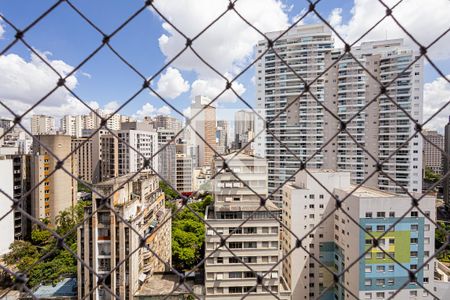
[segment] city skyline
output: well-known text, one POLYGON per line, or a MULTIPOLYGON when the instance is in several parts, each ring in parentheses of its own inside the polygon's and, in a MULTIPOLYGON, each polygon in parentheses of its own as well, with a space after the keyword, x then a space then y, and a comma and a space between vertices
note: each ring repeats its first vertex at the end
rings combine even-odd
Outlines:
POLYGON ((0 235, 0 299, 87 299, 91 300, 134 299, 236 300, 240 299, 323 300, 415 300, 448 299, 450 295, 450 33, 446 12, 450 11, 449 0, 435 0, 426 5, 418 1, 370 0, 297 2, 293 0, 177 0, 124 2, 101 0, 93 2, 45 0, 24 5, 17 1, 0 4, 0 172, 0 235))

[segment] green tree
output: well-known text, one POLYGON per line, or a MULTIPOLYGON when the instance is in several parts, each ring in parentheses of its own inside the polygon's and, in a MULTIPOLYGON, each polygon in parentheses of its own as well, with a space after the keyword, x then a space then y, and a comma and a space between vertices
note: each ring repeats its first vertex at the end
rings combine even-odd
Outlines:
MULTIPOLYGON (((29 280, 27 283, 29 287, 33 287, 41 283, 53 283, 58 281, 64 276, 75 276, 77 271, 76 260, 69 250, 63 247, 58 247, 57 241, 50 231, 39 226, 35 226, 32 231, 30 241, 16 241, 10 246, 10 250, 3 258, 4 262, 9 266, 13 266, 20 272, 27 272, 29 280)), ((61 236, 65 236, 64 241, 65 245, 74 252, 76 252, 76 231, 73 229, 75 225, 82 221, 83 215, 84 207, 89 206, 91 202, 79 202, 76 206, 60 212, 56 218, 56 229, 46 221, 43 223, 52 228, 61 236)))
POLYGON ((434 183, 440 180, 441 179, 441 175, 432 171, 432 169, 427 167, 428 168, 425 168, 424 180, 431 183, 434 183))
POLYGON ((191 270, 196 264, 200 262, 203 256, 203 250, 205 235, 205 225, 202 221, 207 206, 211 204, 213 200, 212 196, 208 195, 203 200, 188 204, 189 208, 185 207, 174 216, 172 220, 172 261, 175 268, 179 270, 191 270))
POLYGON ((178 193, 174 190, 165 182, 161 180, 159 183, 159 186, 163 193, 165 194, 166 198, 166 199, 171 200, 176 199, 180 197, 178 193))

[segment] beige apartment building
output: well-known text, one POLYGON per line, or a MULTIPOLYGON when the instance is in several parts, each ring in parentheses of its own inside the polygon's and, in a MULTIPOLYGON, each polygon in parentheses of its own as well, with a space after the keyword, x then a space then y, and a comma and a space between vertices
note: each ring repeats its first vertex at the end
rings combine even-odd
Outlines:
MULTIPOLYGON (((206 225, 205 257, 208 257, 205 263, 205 277, 206 299, 240 299, 248 293, 247 299, 274 299, 273 293, 280 299, 290 299, 290 294, 281 275, 281 264, 276 265, 281 259, 279 239, 280 225, 273 216, 277 217, 281 211, 268 199, 264 208, 260 209, 260 198, 256 195, 240 181, 230 171, 222 171, 215 178, 213 184, 215 203, 206 210, 205 219, 212 228, 206 225), (228 237, 225 248, 220 246, 220 238, 219 234, 223 237, 228 237), (262 284, 257 285, 257 276, 262 276, 262 282, 267 289, 263 289, 262 284), (242 262, 248 265, 251 269, 245 266, 242 262)), ((262 197, 267 197, 267 160, 243 154, 239 154, 228 162, 228 167, 232 170, 258 194, 262 197)), ((219 171, 224 163, 221 159, 215 159, 214 164, 215 173, 219 171)), ((228 154, 225 159, 231 159, 233 154, 228 154)))
MULTIPOLYGON (((33 154, 30 161, 31 179, 31 187, 38 186, 32 193, 32 214, 35 218, 42 219, 47 219, 54 225, 56 216, 63 210, 75 205, 77 200, 77 181, 61 169, 54 171, 57 166, 58 160, 62 160, 71 153, 71 136, 63 135, 38 135, 37 138, 39 142, 35 141, 33 145, 33 154), (44 148, 41 144, 46 146, 44 148)), ((76 177, 78 176, 78 158, 75 154, 71 154, 64 162, 62 166, 69 172, 76 177)))
MULTIPOLYGON (((85 209, 86 216, 94 212, 93 216, 86 221, 78 231, 77 252, 85 264, 91 267, 100 275, 107 275, 114 269, 110 276, 105 280, 105 284, 121 299, 133 299, 134 295, 147 278, 155 272, 165 272, 171 264, 171 222, 166 220, 170 217, 170 210, 165 208, 165 195, 160 191, 158 177, 148 172, 143 172, 135 177, 131 174, 103 181, 95 185, 96 190, 107 196, 114 192, 106 201, 114 211, 102 206, 102 198, 95 195, 91 207, 85 209), (146 247, 140 247, 140 237, 144 237, 146 247), (158 254, 159 260, 154 254, 158 254)), ((98 278, 78 261, 78 297, 87 297, 94 300, 115 299, 104 287, 98 285, 98 278)))
POLYGON ((426 130, 421 133, 431 142, 424 139, 423 144, 423 165, 424 169, 429 167, 434 173, 442 174, 443 170, 442 153, 444 150, 444 137, 436 131, 432 130, 426 130))
POLYGON ((195 146, 195 150, 197 155, 197 162, 196 167, 211 166, 215 155, 215 150, 217 149, 216 136, 216 108, 211 104, 211 99, 203 96, 196 96, 191 107, 191 117, 194 117, 191 124, 192 128, 196 131, 191 131, 191 139, 195 146))

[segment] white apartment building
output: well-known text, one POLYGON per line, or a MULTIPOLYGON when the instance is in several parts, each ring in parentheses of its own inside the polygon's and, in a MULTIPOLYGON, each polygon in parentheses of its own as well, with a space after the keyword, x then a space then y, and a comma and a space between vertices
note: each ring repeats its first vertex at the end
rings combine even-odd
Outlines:
POLYGON ((3 194, 4 193, 13 199, 13 191, 14 187, 13 176, 13 160, 8 158, 4 156, 0 156, 0 170, 2 170, 2 178, 0 181, 0 216, 2 216, 2 220, 0 222, 0 236, 2 237, 2 241, 0 244, 0 255, 6 254, 9 250, 10 243, 13 243, 15 230, 14 227, 15 220, 14 219, 14 212, 10 212, 11 208, 12 202, 8 197, 3 194))
MULTIPOLYGON (((95 185, 95 189, 104 195, 108 195, 114 191, 114 195, 106 200, 113 209, 130 224, 131 228, 109 209, 101 206, 101 199, 95 193, 92 206, 85 209, 86 217, 95 211, 92 218, 87 218, 82 227, 78 229, 77 240, 78 245, 77 252, 80 258, 98 274, 105 276, 115 269, 110 276, 106 277, 105 284, 121 299, 132 299, 142 283, 155 272, 165 272, 168 268, 161 260, 171 266, 171 222, 166 219, 170 217, 170 210, 165 208, 164 195, 159 188, 159 180, 156 175, 144 172, 132 178, 132 174, 107 180, 95 185), (141 245, 139 235, 145 238, 145 243, 153 252, 158 254, 160 261, 148 248, 141 248, 135 252, 141 245)), ((98 278, 78 261, 78 296, 97 300, 115 299, 112 295, 101 286, 98 286, 98 278)))
POLYGON ((225 154, 228 150, 228 131, 229 127, 228 125, 228 121, 224 120, 217 120, 216 137, 217 152, 220 154, 225 154))
MULTIPOLYGON (((276 136, 293 152, 300 158, 305 160, 314 154, 323 144, 323 122, 324 110, 310 94, 306 93, 267 128, 276 136), (307 108, 307 112, 299 111, 307 108)), ((323 24, 299 26, 295 27, 288 31, 282 38, 275 42, 274 48, 277 52, 305 81, 310 82, 325 70, 325 56, 333 47, 332 31, 323 24)), ((297 99, 303 89, 303 82, 282 63, 275 55, 271 49, 256 63, 256 111, 268 121, 272 119, 289 104, 297 99)), ((267 157, 269 174, 268 181, 269 192, 273 191, 288 179, 301 166, 294 156, 268 132, 266 130, 255 139, 255 155, 267 157)), ((324 98, 324 79, 318 79, 310 88, 311 92, 322 102, 324 98)), ((315 168, 323 167, 323 153, 319 153, 309 162, 309 166, 315 168)), ((260 55, 267 47, 267 41, 260 41, 257 46, 256 55, 260 55)), ((256 134, 265 129, 264 123, 259 117, 256 121, 256 134)), ((281 190, 274 195, 274 202, 281 207, 281 190)), ((280 35, 283 31, 267 33, 268 38, 274 39, 280 35)))
MULTIPOLYGON (((351 185, 351 172, 337 172, 329 170, 311 170, 313 177, 302 170, 296 177, 295 182, 290 183, 283 188, 283 222, 294 234, 302 240, 302 244, 309 252, 299 248, 290 254, 283 265, 283 274, 292 292, 292 299, 317 299, 320 295, 322 299, 355 299, 352 294, 361 299, 386 299, 409 280, 407 270, 418 270, 434 252, 434 225, 415 208, 400 220, 410 207, 412 201, 408 196, 391 193, 363 186, 352 192, 357 186, 351 185), (372 245, 372 237, 358 226, 363 227, 376 238, 384 234, 379 241, 380 248, 375 247, 368 251, 360 261, 352 266, 338 280, 348 291, 339 286, 325 291, 333 282, 333 275, 324 266, 337 273, 348 267, 372 245), (341 208, 334 212, 336 202, 329 193, 343 200, 341 208), (388 257, 381 248, 400 262, 401 266, 388 257), (321 264, 311 258, 312 255, 320 260, 321 264), (388 229, 395 223, 394 229, 388 229), (324 186, 319 185, 316 179, 324 186), (327 216, 326 220, 318 225, 327 216)), ((408 284, 394 299, 430 299, 430 295, 416 284, 408 284)), ((434 263, 432 259, 417 275, 417 281, 424 285, 428 290, 433 291, 433 277, 434 263)), ((426 196, 421 200, 419 206, 431 219, 435 221, 435 198, 426 196)), ((297 246, 297 239, 285 229, 282 233, 282 249, 285 254, 297 246)))
POLYGON ((40 135, 55 134, 56 132, 55 121, 54 117, 45 115, 33 115, 31 118, 31 133, 34 135, 40 135))
POLYGON ((157 128, 158 140, 158 157, 159 167, 158 165, 159 174, 168 182, 175 187, 177 178, 176 177, 177 168, 176 153, 176 142, 172 140, 177 133, 179 133, 171 129, 157 128))
POLYGON ((83 117, 80 115, 64 115, 60 120, 60 129, 62 133, 75 137, 81 137, 82 135, 82 130, 85 129, 83 122, 83 117))
MULTIPOLYGON (((158 156, 151 157, 157 152, 158 146, 158 134, 154 132, 139 130, 120 130, 116 133, 120 139, 118 141, 118 172, 119 176, 139 171, 144 167, 144 158, 149 159, 151 158, 151 166, 158 172, 158 156)), ((145 170, 150 170, 150 167, 142 169, 145 170)))
MULTIPOLYGON (((257 276, 263 276, 262 283, 280 299, 289 299, 289 293, 281 276, 281 264, 276 265, 281 258, 279 247, 280 224, 272 216, 279 215, 279 209, 268 199, 266 203, 266 208, 255 212, 260 207, 260 198, 247 188, 230 171, 222 171, 215 178, 213 184, 214 204, 206 209, 205 219, 214 230, 206 225, 205 257, 208 257, 205 263, 205 277, 206 299, 240 299, 249 292, 248 299, 273 299, 274 296, 257 284, 257 276), (231 235, 226 241, 227 247, 220 247, 220 238, 216 232, 224 237, 231 235), (254 215, 242 226, 242 222, 252 214, 254 215), (240 262, 245 262, 252 270, 240 262)), ((232 154, 225 156, 229 168, 238 174, 240 179, 244 181, 257 193, 262 197, 267 197, 267 164, 265 159, 239 154, 230 161, 232 154)), ((224 163, 218 158, 214 163, 215 172, 219 171, 224 163)))
MULTIPOLYGON (((414 131, 414 123, 383 95, 354 118, 346 127, 352 137, 343 131, 327 145, 325 144, 339 131, 340 123, 322 107, 324 106, 344 121, 353 117, 358 111, 379 94, 380 88, 378 81, 385 85, 405 69, 416 58, 416 53, 404 45, 402 40, 389 40, 385 41, 368 42, 352 48, 352 54, 370 71, 374 78, 369 75, 348 54, 344 57, 310 86, 310 92, 297 99, 303 89, 303 83, 270 49, 256 65, 257 95, 257 111, 269 121, 289 105, 294 103, 269 125, 270 134, 266 131, 256 139, 255 153, 266 157, 269 164, 269 191, 275 190, 301 166, 293 153, 303 161, 313 157, 307 162, 310 168, 326 168, 350 171, 353 183, 359 183, 368 178, 366 185, 397 193, 404 192, 398 185, 402 186, 411 192, 421 192, 422 141, 419 135, 415 137, 394 155, 390 157, 393 152, 410 138, 414 131), (356 144, 353 138, 378 160, 387 160, 383 165, 383 171, 397 182, 392 181, 386 176, 379 174, 369 177, 376 169, 376 162, 356 144), (281 144, 272 136, 277 136, 281 144)), ((321 24, 296 26, 274 44, 274 50, 307 82, 311 82, 318 76, 342 54, 343 50, 333 48, 333 41, 330 29, 321 24)), ((418 122, 422 121, 423 83, 423 60, 418 60, 411 68, 397 79, 386 89, 390 96, 418 122)), ((258 53, 262 53, 266 47, 267 41, 260 41, 257 48, 258 53)), ((256 133, 264 129, 264 124, 258 119, 256 133)), ((274 199, 276 204, 281 205, 281 194, 277 192, 274 199)), ((276 38, 281 32, 268 33, 269 38, 276 38)))
MULTIPOLYGON (((328 71, 325 77, 325 105, 342 120, 348 120, 358 114, 346 127, 349 133, 343 132, 324 149, 324 167, 351 172, 352 181, 357 184, 366 180, 365 185, 396 193, 405 193, 399 184, 411 192, 422 192, 422 139, 418 134, 391 157, 390 156, 412 136, 415 130, 415 125, 404 112, 398 108, 383 94, 378 100, 366 107, 363 112, 357 112, 373 100, 380 92, 379 82, 387 84, 412 63, 417 55, 413 50, 405 46, 402 39, 363 43, 359 46, 352 48, 352 53, 358 60, 372 75, 368 74, 350 55, 346 55, 328 71), (380 161, 388 160, 383 163, 383 170, 388 176, 380 174, 368 178, 376 169, 376 162, 369 156, 371 155, 380 161), (357 145, 354 138, 366 151, 357 145), (389 177, 393 178, 396 182, 391 181, 389 177)), ((423 60, 419 60, 386 89, 389 96, 418 122, 422 123, 423 99, 423 60)), ((339 124, 329 113, 324 113, 324 140, 328 141, 337 131, 339 124)), ((326 65, 331 65, 344 51, 338 49, 326 54, 326 65)))

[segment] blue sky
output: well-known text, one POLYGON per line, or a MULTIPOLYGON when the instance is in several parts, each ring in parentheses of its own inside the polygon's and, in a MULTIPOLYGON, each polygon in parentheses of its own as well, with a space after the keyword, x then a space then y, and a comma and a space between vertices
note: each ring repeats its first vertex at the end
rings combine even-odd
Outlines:
MULTIPOLYGON (((25 35, 26 41, 39 51, 46 54, 50 61, 60 60, 71 66, 75 66, 100 44, 102 36, 77 15, 65 2, 52 12, 25 35)), ((114 101, 121 104, 138 90, 143 81, 117 58, 106 46, 92 59, 84 65, 76 75, 76 84, 73 90, 87 102, 94 101, 103 106, 114 101)), ((148 78, 164 65, 168 55, 161 48, 158 39, 163 35, 171 37, 169 31, 162 26, 163 20, 147 8, 111 40, 111 45, 134 66, 148 78)), ((114 29, 143 5, 143 1, 96 0, 92 1, 72 0, 74 4, 105 33, 111 33, 114 29)), ((323 1, 318 4, 318 9, 322 16, 331 20, 335 11, 337 19, 333 20, 343 33, 347 32, 350 39, 357 20, 351 20, 359 13, 364 15, 364 5, 367 6, 368 0, 323 1)), ((10 20, 19 28, 23 28, 55 2, 50 0, 30 1, 3 0, 0 5, 0 13, 10 20)), ((177 8, 169 5, 166 10, 168 17, 175 21, 182 31, 185 26, 183 22, 191 22, 201 16, 203 12, 209 9, 208 5, 196 9, 195 5, 177 8), (180 20, 179 15, 187 16, 185 20, 180 20)), ((150 103, 156 110, 164 104, 149 92, 145 91, 119 113, 133 115, 146 103, 150 103)), ((175 64, 175 68, 180 71, 182 78, 190 87, 198 79, 209 79, 207 71, 175 64)), ((255 90, 252 81, 254 70, 250 68, 239 80, 243 92, 241 96, 250 103, 254 104, 255 90)), ((281 1, 283 6, 282 11, 287 17, 288 23, 303 10, 307 8, 308 3, 304 1, 289 1, 281 1)), ((185 109, 191 101, 192 91, 188 89, 170 102, 180 110, 185 109)), ((1 21, 4 33, 0 41, 0 50, 12 41, 15 33, 13 29, 1 21)), ((18 42, 7 54, 17 54, 26 61, 30 61, 30 51, 18 42)), ((427 66, 424 80, 430 84, 439 76, 427 66)), ((449 74, 450 65, 448 57, 438 59, 439 65, 445 73, 449 74)), ((218 106, 226 108, 238 108, 244 106, 239 102, 222 101, 218 106)), ((389 38, 395 38, 398 30, 388 30, 389 38)), ((238 65, 249 61, 240 57, 234 62, 238 65)), ((208 47, 203 47, 198 51, 207 54, 208 47)), ((311 17, 306 22, 317 22, 317 18, 311 17)), ((268 0, 263 2, 279 3, 274 0, 268 0)), ((182 6, 184 2, 191 3, 187 0, 178 2, 182 6)), ((159 3, 165 1, 155 1, 157 8, 159 3)), ((408 7, 404 7, 405 15, 408 11, 408 7)), ((244 6, 241 12, 245 15, 244 6)), ((445 29, 445 25, 438 25, 445 29)), ((220 56, 216 62, 220 63, 220 56)), ((155 87, 159 78, 156 78, 155 87)))

